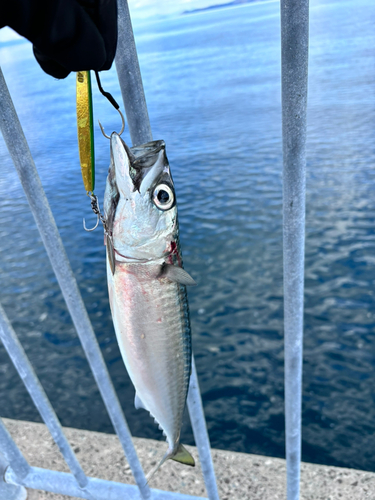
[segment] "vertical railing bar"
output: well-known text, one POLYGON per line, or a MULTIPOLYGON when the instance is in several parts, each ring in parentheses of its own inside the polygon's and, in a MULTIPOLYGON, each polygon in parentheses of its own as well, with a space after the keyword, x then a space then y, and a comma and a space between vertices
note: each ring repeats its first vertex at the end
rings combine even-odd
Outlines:
POLYGON ((150 491, 132 441, 130 432, 112 383, 89 318, 72 271, 60 236, 38 174, 1 70, 0 71, 0 126, 7 146, 19 176, 39 231, 80 340, 114 428, 117 433, 138 486, 144 499, 150 498, 150 491))
POLYGON ((9 484, 5 479, 5 473, 12 468, 9 463, 6 459, 4 455, 0 452, 0 500, 27 500, 27 492, 24 486, 9 484))
POLYGON ((126 113, 130 133, 133 147, 151 141, 152 141, 152 134, 140 69, 128 4, 127 0, 118 0, 118 42, 115 60, 117 72, 126 113))
POLYGON ((300 487, 301 435, 302 360, 303 326, 304 264, 305 222, 305 181, 306 159, 306 120, 308 73, 309 0, 281 0, 281 28, 282 90, 283 168, 283 250, 284 272, 284 320, 285 342, 285 403, 287 478, 287 500, 298 500, 300 487))
POLYGON ((219 500, 219 497, 217 485, 210 448, 210 443, 205 420, 203 406, 198 381, 194 357, 192 359, 192 370, 187 402, 188 402, 188 406, 189 414, 193 430, 194 438, 197 445, 199 455, 204 479, 209 500, 219 500))
POLYGON ((3 455, 14 471, 19 479, 22 480, 28 475, 31 470, 31 468, 27 461, 24 457, 11 436, 0 416, 0 450, 3 455))
MULTIPOLYGON (((152 140, 152 135, 138 59, 128 4, 127 0, 118 0, 118 20, 119 24, 118 43, 115 61, 124 104, 126 110, 129 128, 133 145, 143 144, 152 140)), ((218 499, 218 494, 209 441, 194 361, 193 358, 192 369, 192 374, 188 399, 189 412, 196 444, 198 448, 202 466, 202 470, 208 494, 210 499, 218 499)))
POLYGON ((0 338, 12 361, 36 406, 51 434, 54 440, 58 446, 66 462, 76 479, 80 488, 84 489, 88 481, 63 431, 62 427, 52 406, 32 367, 26 354, 18 339, 14 330, 8 319, 4 310, 0 303, 0 338))

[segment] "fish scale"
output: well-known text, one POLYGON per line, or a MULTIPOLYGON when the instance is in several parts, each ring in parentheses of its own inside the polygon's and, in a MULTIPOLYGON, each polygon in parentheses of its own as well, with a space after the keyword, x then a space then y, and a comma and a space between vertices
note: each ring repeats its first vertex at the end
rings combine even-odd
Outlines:
MULTIPOLYGON (((139 273, 134 269, 147 264, 119 264, 119 271, 113 278, 113 284, 115 291, 117 306, 121 316, 123 326, 116 330, 121 337, 117 339, 120 345, 127 343, 125 356, 129 358, 133 353, 133 358, 127 360, 127 365, 130 377, 135 379, 138 366, 134 361, 135 353, 142 353, 144 363, 153 364, 157 367, 158 372, 152 372, 152 378, 159 379, 167 373, 171 381, 172 394, 176 388, 176 378, 185 388, 188 384, 190 372, 191 354, 190 329, 186 330, 186 323, 184 306, 185 301, 180 299, 180 285, 163 280, 159 285, 155 280, 139 279, 139 273), (175 357, 177 352, 181 358, 175 357)), ((186 402, 176 400, 178 405, 173 410, 175 419, 180 419, 186 402)), ((149 411, 156 417, 155 412, 149 411)), ((112 279, 109 275, 109 283, 112 279)), ((161 425, 164 423, 158 420, 161 425)))

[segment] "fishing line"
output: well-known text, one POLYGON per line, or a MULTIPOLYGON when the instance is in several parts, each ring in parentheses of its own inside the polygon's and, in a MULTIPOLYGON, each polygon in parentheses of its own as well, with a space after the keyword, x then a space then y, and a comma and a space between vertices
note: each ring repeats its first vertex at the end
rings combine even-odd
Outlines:
POLYGON ((119 106, 120 107, 112 95, 108 92, 104 91, 100 81, 99 72, 97 71, 95 71, 95 75, 96 77, 97 83, 99 90, 103 96, 107 98, 109 102, 113 105, 116 110, 119 110, 119 106))
MULTIPOLYGON (((119 108, 121 108, 120 107, 116 101, 110 93, 105 91, 104 90, 101 84, 99 75, 98 71, 95 71, 95 74, 99 90, 103 96, 107 98, 108 100, 118 112, 120 114, 122 122, 122 126, 121 130, 118 135, 120 135, 120 137, 123 132, 125 127, 125 120, 123 115, 119 108)), ((106 134, 99 120, 99 125, 103 135, 108 139, 111 137, 106 134)))

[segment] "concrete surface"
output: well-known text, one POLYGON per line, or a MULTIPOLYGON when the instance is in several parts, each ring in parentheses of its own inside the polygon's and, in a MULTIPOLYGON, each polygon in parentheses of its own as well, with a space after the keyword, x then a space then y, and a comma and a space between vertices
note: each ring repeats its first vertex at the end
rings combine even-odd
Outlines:
MULTIPOLYGON (((282 459, 224 451, 214 449, 212 452, 221 500, 285 500, 285 461, 282 459)), ((356 470, 302 463, 301 472, 301 500, 375 500, 375 473, 356 470)), ((69 428, 65 428, 66 434, 86 474, 93 477, 134 484, 131 473, 116 435, 112 435, 69 428)), ((4 419, 4 423, 24 455, 31 465, 66 472, 70 472, 44 424, 4 419)), ((198 455, 196 448, 187 446, 197 461, 197 466, 193 469, 174 462, 168 461, 151 481, 150 487, 194 495, 206 496, 198 455)), ((133 438, 141 462, 146 472, 162 457, 166 449, 166 443, 147 439, 133 438)), ((73 498, 29 489, 28 500, 68 500, 73 498)))

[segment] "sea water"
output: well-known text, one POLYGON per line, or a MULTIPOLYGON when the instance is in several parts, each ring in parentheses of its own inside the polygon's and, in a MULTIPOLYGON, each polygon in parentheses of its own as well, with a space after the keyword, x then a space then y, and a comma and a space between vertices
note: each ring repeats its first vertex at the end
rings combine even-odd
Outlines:
MULTIPOLYGON (((135 33, 154 139, 165 139, 177 192, 184 265, 199 285, 189 291, 194 350, 212 447, 284 457, 282 233, 282 171, 280 73, 280 23, 278 2, 265 2, 218 10, 135 23, 135 33)), ((306 461, 375 470, 375 169, 375 5, 372 0, 342 1, 311 0, 307 164, 306 281, 305 297, 302 458, 306 461)), ((0 62, 116 390, 134 435, 162 439, 162 435, 146 412, 133 409, 134 390, 125 371, 115 339, 108 302, 102 230, 87 234, 82 227, 83 216, 88 226, 95 223, 82 183, 78 158, 75 116, 75 75, 59 82, 44 74, 34 60, 29 42, 2 43, 0 62)), ((0 141, 0 215, 0 299, 63 425, 106 432, 113 432, 4 143, 0 141)), ((41 420, 4 350, 0 346, 0 415, 18 419, 41 420)), ((96 127, 97 194, 102 201, 109 160, 109 143, 96 127)), ((94 111, 108 133, 122 126, 118 115, 95 88, 94 111)), ((102 76, 102 85, 120 101, 121 97, 114 69, 102 76)), ((182 431, 182 442, 194 443, 187 417, 182 431)))

